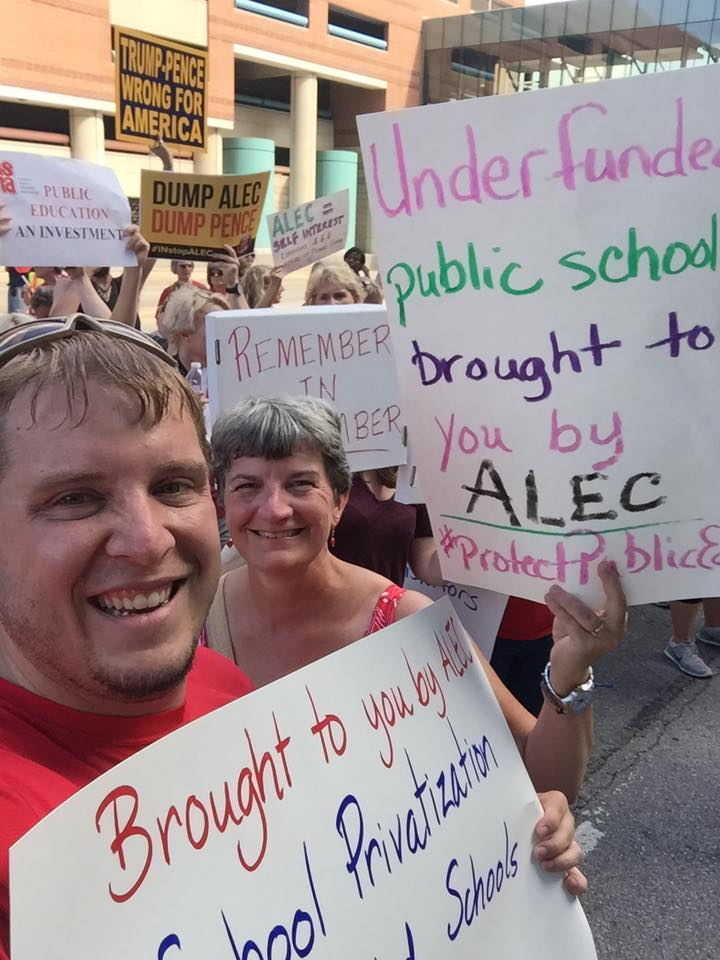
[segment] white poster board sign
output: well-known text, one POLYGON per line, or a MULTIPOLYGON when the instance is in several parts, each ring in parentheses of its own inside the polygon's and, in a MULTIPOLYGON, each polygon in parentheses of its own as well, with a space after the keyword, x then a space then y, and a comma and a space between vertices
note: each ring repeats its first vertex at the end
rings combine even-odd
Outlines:
POLYGON ((720 573, 720 529, 716 479, 720 473, 720 321, 718 317, 718 214, 709 199, 720 193, 720 66, 709 66, 623 80, 463 101, 359 118, 365 169, 405 407, 433 525, 443 548, 443 570, 448 578, 540 601, 552 581, 596 604, 602 598, 595 571, 601 557, 616 560, 630 603, 716 594, 720 573))
POLYGON ((433 586, 417 578, 409 566, 406 569, 404 587, 420 592, 434 601, 446 596, 450 599, 453 607, 463 627, 489 661, 491 658, 499 628, 509 597, 481 588, 446 581, 442 586, 433 586))
POLYGON ((131 222, 130 206, 115 173, 109 168, 78 160, 53 158, 18 152, 0 151, 0 199, 13 222, 10 232, 0 238, 0 262, 6 265, 65 266, 95 266, 101 262, 116 266, 137 266, 137 258, 126 250, 123 231, 131 222))
POLYGON ((319 397, 332 403, 341 414, 343 443, 353 471, 395 465, 405 462, 402 428, 404 421, 386 311, 383 306, 353 305, 349 307, 306 307, 291 311, 275 308, 262 310, 217 312, 208 316, 206 324, 210 410, 213 423, 221 412, 231 409, 242 397, 283 393, 319 397))
POLYGON ((541 810, 505 721, 445 599, 417 615, 182 728, 110 771, 58 808, 12 848, 10 863, 12 960, 112 960, 204 958, 345 958, 349 960, 501 957, 505 960, 592 960, 596 955, 582 907, 563 892, 561 877, 544 874, 531 860, 532 832, 541 810))
POLYGON ((399 467, 396 481, 395 498, 398 502, 412 504, 425 503, 425 499, 413 447, 411 432, 406 428, 405 436, 406 454, 406 463, 399 467))
POLYGON ((349 211, 349 191, 345 190, 267 216, 268 229, 271 240, 274 265, 283 267, 286 273, 299 269, 343 249, 346 241, 349 211))

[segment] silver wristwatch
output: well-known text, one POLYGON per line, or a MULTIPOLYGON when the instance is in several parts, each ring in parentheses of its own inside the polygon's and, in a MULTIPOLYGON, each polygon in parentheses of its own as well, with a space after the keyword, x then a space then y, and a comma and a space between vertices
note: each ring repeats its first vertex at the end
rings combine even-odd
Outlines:
POLYGON ((550 662, 548 662, 541 677, 540 685, 544 699, 560 714, 578 714, 587 709, 592 700, 595 688, 592 668, 589 668, 589 677, 585 682, 577 686, 564 697, 560 697, 553 687, 550 678, 550 662))

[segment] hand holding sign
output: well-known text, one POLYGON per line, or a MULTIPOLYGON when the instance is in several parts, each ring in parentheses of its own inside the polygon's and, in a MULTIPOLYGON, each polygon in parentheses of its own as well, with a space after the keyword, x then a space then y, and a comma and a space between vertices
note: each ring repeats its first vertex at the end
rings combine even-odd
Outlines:
POLYGON ((532 852, 542 870, 549 872, 565 872, 564 885, 568 892, 577 897, 587 890, 587 879, 579 868, 582 858, 582 851, 575 838, 575 820, 569 808, 566 797, 558 791, 549 791, 538 795, 543 808, 543 815, 534 828, 534 838, 537 842, 532 852))
POLYGON ((0 202, 0 237, 8 232, 9 232, 12 226, 12 218, 7 215, 5 205, 0 202))
POLYGON ((604 561, 598 565, 598 572, 605 594, 605 609, 597 613, 576 597, 568 593, 557 585, 553 585, 545 596, 545 602, 555 617, 553 628, 554 643, 551 654, 553 688, 562 696, 586 681, 589 668, 603 656, 617 647, 625 635, 627 619, 627 604, 615 563, 604 561))
POLYGON ((213 256, 211 262, 218 265, 222 269, 223 275, 223 281, 226 289, 237 286, 239 279, 239 269, 240 263, 238 255, 236 251, 231 245, 225 244, 223 247, 223 253, 218 253, 213 256))
POLYGON ((148 149, 151 154, 157 156, 161 161, 165 172, 173 172, 173 160, 170 152, 161 137, 158 140, 151 144, 148 149))
POLYGON ((127 237, 126 248, 128 252, 136 256, 138 267, 142 267, 147 260, 149 255, 150 245, 140 232, 140 228, 136 224, 132 224, 123 231, 124 236, 127 237))

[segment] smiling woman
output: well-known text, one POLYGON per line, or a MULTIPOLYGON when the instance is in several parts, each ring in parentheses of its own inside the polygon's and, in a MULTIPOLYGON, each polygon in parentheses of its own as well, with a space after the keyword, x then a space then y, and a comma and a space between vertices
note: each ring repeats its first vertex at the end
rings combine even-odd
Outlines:
POLYGON ((347 500, 351 477, 341 439, 339 415, 326 403, 310 397, 248 399, 218 422, 213 433, 213 463, 230 535, 247 564, 223 577, 208 623, 208 643, 235 660, 256 685, 262 685, 349 644, 374 629, 378 629, 428 604, 419 593, 401 590, 384 577, 343 562, 331 553, 335 530, 347 500), (258 634, 267 638, 258 645, 258 634))
MULTIPOLYGON (((226 574, 221 580, 206 626, 208 644, 237 663, 256 687, 267 684, 429 605, 427 597, 401 588, 376 572, 342 561, 333 552, 334 532, 348 500, 351 476, 342 443, 340 417, 328 403, 311 397, 247 399, 218 421, 212 435, 213 464, 230 536, 247 564, 226 574)), ((591 738, 590 714, 561 715, 546 704, 537 722, 508 691, 479 652, 480 660, 537 789, 560 789, 574 797, 581 781, 591 738)), ((597 622, 598 615, 558 587, 553 595, 565 635, 557 638, 552 670, 563 695, 587 679, 588 666, 605 651, 591 644, 599 639, 582 624, 597 622)), ((624 628, 624 600, 616 572, 601 567, 600 574, 608 596, 601 644, 618 643, 624 628)))

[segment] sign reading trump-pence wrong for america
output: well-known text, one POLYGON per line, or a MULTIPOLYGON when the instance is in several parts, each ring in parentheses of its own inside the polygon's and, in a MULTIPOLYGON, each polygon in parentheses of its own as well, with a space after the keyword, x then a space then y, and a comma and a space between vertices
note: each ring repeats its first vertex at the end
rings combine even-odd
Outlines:
POLYGON ((196 151, 206 150, 208 61, 207 49, 181 44, 171 40, 115 26, 113 32, 115 56, 116 138, 121 141, 149 143, 162 138, 166 145, 184 147, 196 151))

